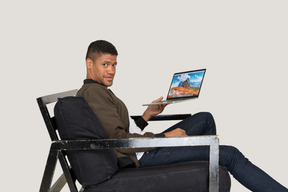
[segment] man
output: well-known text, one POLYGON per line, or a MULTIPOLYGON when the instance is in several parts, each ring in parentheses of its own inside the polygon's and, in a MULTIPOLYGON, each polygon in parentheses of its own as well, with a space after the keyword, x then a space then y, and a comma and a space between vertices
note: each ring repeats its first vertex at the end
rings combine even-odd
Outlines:
MULTIPOLYGON (((117 59, 118 52, 112 44, 104 40, 100 40, 91 43, 88 48, 86 58, 87 76, 81 89, 78 91, 77 96, 84 97, 87 102, 101 122, 106 130, 110 138, 115 138, 119 139, 123 138, 144 137, 173 137, 199 135, 216 135, 216 127, 212 114, 205 112, 199 113, 192 116, 171 127, 162 133, 156 134, 149 132, 143 132, 143 130, 148 124, 148 120, 152 117, 161 113, 167 105, 149 106, 140 118, 134 122, 129 116, 128 111, 125 105, 120 99, 116 97, 108 87, 112 85, 116 73, 117 59)), ((232 175, 241 183, 250 190, 255 191, 263 192, 267 191, 288 192, 288 190, 260 169, 251 163, 248 159, 244 157, 242 153, 234 147, 230 146, 220 146, 220 153, 219 162, 221 166, 225 166, 232 175)), ((165 148, 149 148, 145 149, 141 152, 133 150, 117 150, 117 157, 123 166, 130 165, 132 160, 136 166, 148 166, 190 161, 205 160, 209 159, 209 147, 167 147, 165 148)), ((163 98, 161 97, 153 102, 161 101, 163 98)))

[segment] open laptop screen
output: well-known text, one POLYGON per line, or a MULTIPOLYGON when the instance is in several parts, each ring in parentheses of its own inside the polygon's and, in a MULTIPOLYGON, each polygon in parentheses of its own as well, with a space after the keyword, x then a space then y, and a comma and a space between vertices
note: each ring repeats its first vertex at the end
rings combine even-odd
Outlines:
POLYGON ((206 70, 207 69, 199 69, 201 70, 196 70, 192 71, 177 73, 174 74, 170 88, 168 93, 167 100, 172 99, 189 98, 194 97, 198 97, 199 95, 202 84, 206 70))

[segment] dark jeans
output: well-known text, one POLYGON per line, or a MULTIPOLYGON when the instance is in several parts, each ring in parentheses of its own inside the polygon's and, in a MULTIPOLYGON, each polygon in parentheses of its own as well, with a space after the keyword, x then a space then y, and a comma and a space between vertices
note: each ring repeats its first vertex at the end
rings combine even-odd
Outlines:
MULTIPOLYGON (((232 146, 224 146, 220 145, 219 160, 220 165, 226 167, 227 169, 234 177, 237 180, 246 187, 252 191, 257 192, 288 192, 288 190, 276 181, 263 171, 256 166, 251 163, 238 149, 232 146)), ((139 161, 142 166, 147 166, 160 165, 181 162, 190 161, 209 160, 209 147, 205 146, 193 147, 188 146, 186 147, 169 147, 157 148, 151 151, 145 153, 139 161)), ((170 131, 176 128, 181 128, 186 130, 187 135, 191 136, 200 135, 216 135, 216 128, 214 120, 212 114, 205 112, 201 112, 203 113, 198 113, 176 124, 164 132, 170 131)))

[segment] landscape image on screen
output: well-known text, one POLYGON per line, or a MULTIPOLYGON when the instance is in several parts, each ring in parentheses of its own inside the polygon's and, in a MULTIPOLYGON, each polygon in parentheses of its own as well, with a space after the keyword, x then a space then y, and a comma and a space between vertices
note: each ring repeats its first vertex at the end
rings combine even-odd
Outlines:
POLYGON ((199 92, 203 78, 204 74, 204 71, 198 71, 196 72, 186 73, 175 75, 173 78, 171 86, 169 91, 168 98, 172 98, 183 97, 187 96, 187 97, 200 95, 199 94, 199 92))

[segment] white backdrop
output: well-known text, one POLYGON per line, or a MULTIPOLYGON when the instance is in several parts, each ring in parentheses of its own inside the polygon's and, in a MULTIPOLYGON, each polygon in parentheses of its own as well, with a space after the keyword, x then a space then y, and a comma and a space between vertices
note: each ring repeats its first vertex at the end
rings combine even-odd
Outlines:
MULTIPOLYGON (((113 43, 119 51, 117 76, 111 89, 127 104, 131 114, 141 114, 145 109, 141 104, 151 101, 162 95, 166 96, 173 72, 202 68, 208 68, 199 99, 168 106, 165 113, 195 113, 201 111, 209 111, 214 115, 222 144, 236 146, 253 162, 288 188, 287 172, 288 168, 287 137, 288 133, 287 120, 288 95, 287 86, 288 78, 287 74, 288 29, 287 25, 288 15, 288 2, 283 0, 227 1, 186 1, 148 0, 140 2, 130 0, 108 1, 31 1, 27 1, 1 1, 0 8, 1 33, 0 37, 1 89, 1 168, 2 182, 1 191, 38 191, 50 145, 49 137, 36 102, 36 97, 81 87, 85 74, 85 53, 90 42, 99 39, 105 39, 113 43)), ((232 179, 232 192, 249 191, 232 179)), ((148 130, 158 132, 164 129, 168 124, 152 124, 148 130)))

